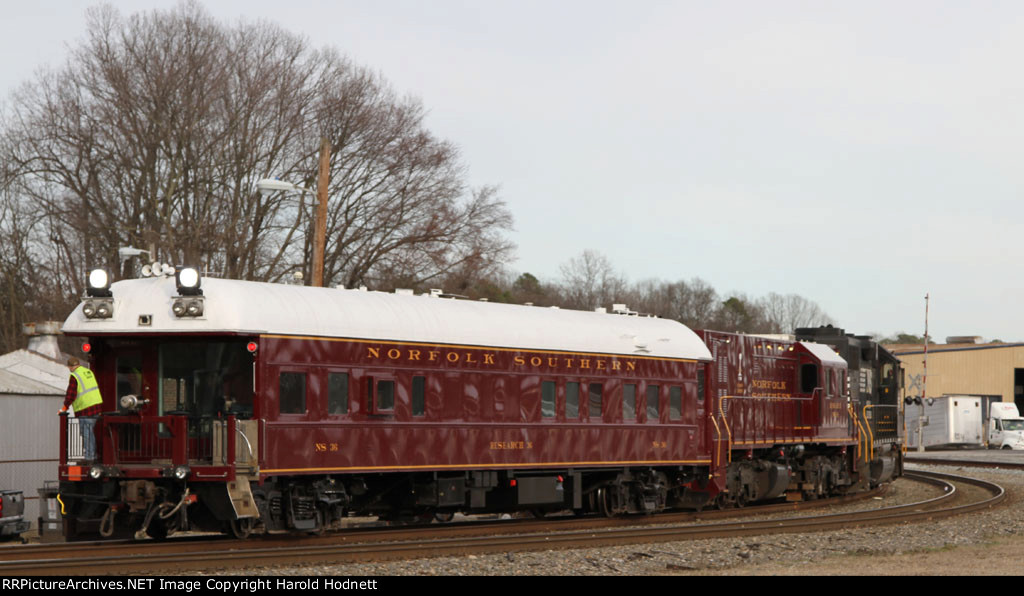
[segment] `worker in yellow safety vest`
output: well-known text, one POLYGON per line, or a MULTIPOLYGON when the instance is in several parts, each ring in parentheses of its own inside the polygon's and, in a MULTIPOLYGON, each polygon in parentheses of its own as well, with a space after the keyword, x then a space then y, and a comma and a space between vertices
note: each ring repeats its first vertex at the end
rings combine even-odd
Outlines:
POLYGON ((102 411, 102 399, 96 378, 93 372, 82 365, 77 358, 72 357, 67 360, 67 365, 71 373, 63 407, 60 411, 62 415, 66 414, 69 406, 73 409, 81 433, 84 459, 93 462, 96 458, 96 446, 94 430, 96 418, 102 411))

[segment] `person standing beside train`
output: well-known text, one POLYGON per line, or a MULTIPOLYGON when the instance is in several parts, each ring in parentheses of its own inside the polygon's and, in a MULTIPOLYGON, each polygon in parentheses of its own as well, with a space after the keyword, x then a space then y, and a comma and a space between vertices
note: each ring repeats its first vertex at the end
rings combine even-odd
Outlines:
POLYGON ((96 446, 94 430, 96 418, 101 412, 102 399, 94 373, 82 365, 77 358, 72 357, 67 360, 67 365, 71 373, 63 407, 60 411, 61 415, 66 414, 69 406, 73 409, 78 422, 83 444, 84 458, 89 461, 94 461, 96 457, 96 446))

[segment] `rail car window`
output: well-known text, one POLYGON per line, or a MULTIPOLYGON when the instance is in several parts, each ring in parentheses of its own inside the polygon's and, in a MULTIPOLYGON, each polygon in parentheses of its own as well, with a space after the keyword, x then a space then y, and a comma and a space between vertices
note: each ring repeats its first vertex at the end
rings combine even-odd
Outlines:
POLYGON ((412 376, 412 402, 411 404, 413 416, 424 416, 426 411, 425 402, 425 398, 426 378, 423 376, 412 376))
POLYGON ((542 381, 541 388, 541 413, 543 418, 553 418, 555 415, 555 400, 556 386, 554 381, 542 381))
POLYGON ((671 420, 682 420, 682 388, 678 386, 671 386, 669 389, 670 417, 671 420))
POLYGON ((122 354, 117 357, 116 364, 116 372, 117 382, 116 395, 117 403, 119 403, 121 397, 125 395, 134 395, 142 397, 142 358, 141 354, 122 354))
POLYGON ((306 374, 295 372, 281 372, 279 378, 279 411, 283 414, 301 414, 306 412, 306 374))
POLYGON ((636 417, 636 384, 623 384, 623 420, 634 420, 636 417))
POLYGON ((670 387, 669 406, 669 417, 670 421, 682 421, 682 401, 681 390, 673 391, 670 387))
POLYGON ((478 374, 471 373, 463 375, 463 389, 464 393, 463 402, 463 415, 470 420, 478 419, 481 413, 481 401, 479 388, 481 380, 478 374))
POLYGON ((394 409, 395 397, 395 384, 393 380, 379 380, 376 385, 377 387, 375 404, 375 411, 391 411, 394 409))
POLYGON ((602 420, 602 402, 603 386, 599 383, 591 383, 589 386, 589 418, 592 420, 602 420))
POLYGON ((579 404, 580 384, 577 382, 566 382, 566 419, 579 419, 579 404))
POLYGON ((659 394, 658 387, 654 386, 654 387, 648 387, 647 396, 647 409, 646 416, 647 422, 660 422, 660 413, 659 394), (653 388, 653 393, 651 390, 653 388))
POLYGON ((812 393, 818 387, 818 368, 816 364, 803 364, 801 367, 801 393, 812 393))
POLYGON ((333 415, 342 415, 348 413, 349 377, 348 373, 333 373, 328 373, 328 414, 333 415))
POLYGON ((160 345, 158 355, 158 409, 160 414, 173 411, 186 412, 195 417, 212 417, 220 413, 231 413, 243 418, 253 414, 252 355, 246 350, 246 341, 226 342, 205 341, 201 342, 168 342, 160 345))

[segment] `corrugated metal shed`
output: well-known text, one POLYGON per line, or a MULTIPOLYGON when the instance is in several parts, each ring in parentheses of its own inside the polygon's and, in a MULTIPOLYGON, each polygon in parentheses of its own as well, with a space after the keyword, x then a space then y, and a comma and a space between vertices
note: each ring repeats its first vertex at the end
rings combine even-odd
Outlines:
POLYGON ((61 361, 27 350, 18 350, 0 357, 0 488, 22 490, 25 498, 25 518, 35 525, 39 506, 37 489, 43 487, 46 481, 55 481, 57 476, 59 419, 57 412, 62 407, 69 371, 61 361))

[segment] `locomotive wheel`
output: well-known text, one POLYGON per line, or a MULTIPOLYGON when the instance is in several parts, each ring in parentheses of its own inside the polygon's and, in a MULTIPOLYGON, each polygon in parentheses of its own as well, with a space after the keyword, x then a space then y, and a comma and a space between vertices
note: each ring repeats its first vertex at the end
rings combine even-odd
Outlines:
POLYGON ((157 519, 153 519, 146 529, 146 533, 149 537, 159 541, 165 540, 170 533, 168 527, 163 520, 157 519))
POLYGON ((605 487, 598 488, 596 494, 597 504, 601 513, 604 517, 611 518, 613 515, 608 505, 608 498, 607 491, 605 487))
POLYGON ((235 519, 230 521, 230 526, 232 534, 239 539, 245 539, 250 536, 255 526, 255 518, 244 518, 240 519, 235 519))
POLYGON ((446 523, 451 521, 454 517, 454 512, 437 512, 433 514, 435 520, 441 523, 446 523))

